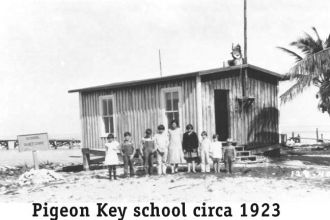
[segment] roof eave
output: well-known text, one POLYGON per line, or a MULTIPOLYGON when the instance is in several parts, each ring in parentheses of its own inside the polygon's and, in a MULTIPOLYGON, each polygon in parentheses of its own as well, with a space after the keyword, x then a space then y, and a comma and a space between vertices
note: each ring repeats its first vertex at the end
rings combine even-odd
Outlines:
POLYGON ((242 65, 225 67, 221 68, 217 68, 188 73, 181 74, 155 78, 125 82, 121 82, 108 84, 97 86, 83 88, 79 89, 69 90, 68 93, 82 92, 93 91, 97 91, 105 89, 114 89, 134 86, 143 85, 159 82, 164 82, 169 80, 187 78, 191 77, 200 76, 216 73, 232 71, 233 70, 249 68, 264 72, 271 76, 275 77, 278 80, 283 80, 283 75, 277 73, 257 66, 249 64, 244 64, 242 65))

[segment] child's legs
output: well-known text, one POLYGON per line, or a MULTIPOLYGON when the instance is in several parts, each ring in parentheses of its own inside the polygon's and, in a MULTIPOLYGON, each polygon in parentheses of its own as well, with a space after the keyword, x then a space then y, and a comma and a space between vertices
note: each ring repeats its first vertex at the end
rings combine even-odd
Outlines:
POLYGON ((163 156, 162 157, 162 161, 161 159, 162 163, 162 173, 165 174, 166 174, 167 165, 166 161, 167 163, 167 157, 168 155, 166 151, 165 151, 163 156))
POLYGON ((150 176, 152 173, 153 168, 154 154, 151 152, 149 152, 149 155, 148 158, 149 156, 148 161, 148 172, 150 176))
POLYGON ((133 160, 134 159, 129 156, 128 157, 128 158, 128 159, 130 171, 130 175, 133 176, 134 174, 133 160))
POLYGON ((225 170, 228 171, 228 158, 224 158, 225 170))
POLYGON ((145 173, 149 172, 148 171, 149 157, 149 152, 146 150, 144 150, 143 153, 144 167, 145 173))
POLYGON ((217 169, 218 165, 217 164, 217 160, 215 157, 213 160, 213 164, 214 172, 217 173, 217 169))
POLYGON ((208 151, 206 151, 205 154, 205 164, 208 165, 210 164, 210 155, 208 151))
POLYGON ((205 160, 206 156, 205 158, 205 152, 203 151, 201 151, 201 164, 205 164, 205 160))
POLYGON ((189 161, 187 164, 188 168, 188 172, 192 171, 191 170, 191 163, 189 161))
POLYGON ((232 173, 232 158, 228 158, 228 167, 229 173, 232 173))
POLYGON ((192 162, 192 171, 195 172, 196 163, 194 159, 192 162))
POLYGON ((205 167, 206 163, 205 159, 206 159, 205 151, 201 151, 201 171, 204 172, 205 172, 205 167))
POLYGON ((162 173, 162 169, 163 163, 162 161, 163 159, 160 153, 158 151, 157 153, 157 173, 160 175, 162 173))
POLYGON ((117 179, 116 174, 116 165, 113 165, 112 167, 114 179, 117 179))
POLYGON ((174 165, 175 171, 176 172, 178 172, 178 164, 176 164, 174 165))
POLYGON ((112 169, 111 171, 112 168, 110 164, 108 167, 109 179, 112 179, 112 171, 111 173, 112 169))
POLYGON ((123 155, 124 169, 124 175, 127 175, 128 173, 129 160, 129 156, 127 155, 123 155))

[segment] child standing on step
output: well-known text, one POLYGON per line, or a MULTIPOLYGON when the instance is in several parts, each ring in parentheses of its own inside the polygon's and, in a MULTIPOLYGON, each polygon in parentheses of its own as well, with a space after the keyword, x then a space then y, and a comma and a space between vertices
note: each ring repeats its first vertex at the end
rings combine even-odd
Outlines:
POLYGON ((120 164, 119 160, 118 153, 120 153, 120 144, 114 139, 114 135, 113 134, 109 134, 107 138, 107 142, 105 145, 106 153, 105 160, 104 164, 108 166, 109 175, 109 179, 112 180, 112 173, 115 180, 117 179, 116 174, 116 166, 120 164))
POLYGON ((229 172, 231 175, 232 171, 232 166, 234 159, 235 161, 236 155, 236 151, 234 146, 232 145, 233 141, 231 138, 228 138, 227 141, 227 145, 229 145, 224 148, 224 161, 227 174, 229 172))
POLYGON ((201 134, 202 138, 199 149, 200 154, 201 158, 201 171, 204 172, 210 172, 210 154, 211 142, 208 137, 206 131, 203 131, 201 134))
POLYGON ((210 155, 213 161, 214 172, 216 173, 220 173, 220 164, 222 157, 222 143, 218 140, 219 136, 216 134, 214 134, 212 140, 211 146, 210 155))
POLYGON ((131 139, 131 133, 129 132, 125 132, 124 135, 124 140, 122 144, 121 145, 121 150, 123 158, 124 164, 124 176, 127 177, 128 175, 128 167, 130 171, 130 173, 129 171, 130 176, 134 176, 134 170, 133 163, 134 151, 135 151, 133 143, 131 139))

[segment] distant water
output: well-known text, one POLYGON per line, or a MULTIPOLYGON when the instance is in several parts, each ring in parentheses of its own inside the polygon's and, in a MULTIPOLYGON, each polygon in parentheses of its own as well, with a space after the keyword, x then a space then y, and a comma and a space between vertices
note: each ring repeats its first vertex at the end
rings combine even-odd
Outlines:
MULTIPOLYGON (((316 128, 318 128, 318 135, 320 139, 323 134, 323 139, 329 139, 330 142, 330 126, 324 125, 314 126, 308 125, 310 126, 303 125, 299 125, 297 126, 280 126, 280 134, 287 134, 287 136, 288 138, 292 136, 292 132, 294 132, 294 136, 298 136, 298 133, 301 138, 309 138, 316 139, 316 128)), ((314 143, 317 141, 313 140, 302 139, 303 142, 310 143, 314 143)))
MULTIPOLYGON (((72 139, 81 140, 81 135, 76 133, 68 133, 64 134, 66 133, 61 134, 57 133, 48 133, 49 140, 50 139, 72 139)), ((17 135, 2 135, 4 136, 0 136, 0 140, 3 139, 17 139, 17 135)), ((22 135, 24 134, 20 134, 18 135, 22 135)))
MULTIPOLYGON (((287 134, 288 138, 292 136, 292 131, 296 137, 298 134, 303 138, 311 138, 316 139, 316 128, 318 128, 319 138, 321 138, 321 134, 323 134, 323 138, 325 139, 329 139, 330 142, 330 125, 293 125, 295 126, 289 125, 280 125, 280 129, 279 133, 282 134, 287 134)), ((52 139, 76 139, 81 140, 81 134, 77 133, 48 133, 49 138, 52 139)), ((18 135, 1 135, 0 133, 0 139, 16 139, 18 135)), ((312 142, 314 142, 309 140, 308 143, 312 142)), ((308 140, 304 140, 304 142, 306 141, 308 140)))

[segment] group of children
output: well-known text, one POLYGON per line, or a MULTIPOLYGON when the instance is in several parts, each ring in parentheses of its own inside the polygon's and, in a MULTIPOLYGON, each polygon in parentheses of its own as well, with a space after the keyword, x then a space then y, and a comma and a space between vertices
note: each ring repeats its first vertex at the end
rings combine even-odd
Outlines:
POLYGON ((223 159, 225 165, 226 171, 230 173, 232 172, 232 163, 235 159, 236 153, 231 139, 227 140, 228 145, 223 148, 222 144, 218 139, 218 135, 213 135, 212 142, 208 137, 207 132, 203 131, 201 134, 202 139, 199 142, 198 135, 194 132, 192 124, 188 124, 186 127, 186 131, 182 136, 181 129, 177 126, 177 122, 175 120, 171 122, 171 127, 167 133, 163 124, 157 127, 157 132, 153 137, 151 129, 147 129, 145 133, 145 137, 143 137, 139 148, 135 149, 132 141, 130 132, 124 132, 124 140, 121 144, 116 141, 113 134, 109 134, 105 145, 106 151, 105 163, 108 167, 110 179, 116 179, 116 166, 120 163, 119 156, 122 155, 124 166, 124 175, 125 177, 134 175, 134 166, 133 161, 134 157, 142 157, 145 173, 151 175, 153 170, 153 165, 156 159, 157 161, 157 172, 159 175, 166 174, 168 164, 171 168, 171 173, 178 172, 178 164, 188 163, 188 172, 196 172, 196 164, 200 163, 202 172, 210 172, 211 158, 213 161, 214 173, 220 173, 220 164, 223 159))

